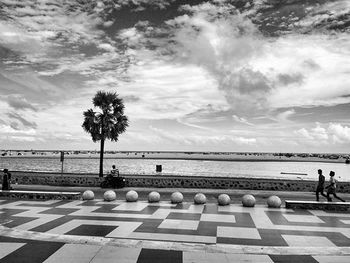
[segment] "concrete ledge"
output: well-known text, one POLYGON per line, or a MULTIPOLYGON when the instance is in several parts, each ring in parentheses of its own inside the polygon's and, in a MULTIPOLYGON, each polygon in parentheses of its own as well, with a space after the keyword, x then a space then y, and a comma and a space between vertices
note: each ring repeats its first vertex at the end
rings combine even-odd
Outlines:
MULTIPOLYGON (((159 174, 153 175, 120 174, 126 179, 126 187, 182 188, 217 189, 238 189, 284 191, 315 192, 317 181, 309 180, 294 180, 280 179, 258 178, 240 177, 190 176, 168 175, 159 174)), ((100 178, 97 174, 83 174, 65 173, 61 175, 60 173, 38 172, 11 171, 12 175, 12 184, 16 183, 24 185, 40 185, 65 186, 99 187, 104 178, 100 178)), ((342 193, 350 193, 350 182, 337 182, 337 192, 342 193)))
POLYGON ((286 208, 297 209, 306 209, 323 210, 342 211, 346 211, 350 210, 350 202, 327 202, 307 201, 289 200, 285 200, 285 204, 286 208))
POLYGON ((80 199, 81 195, 80 192, 62 192, 40 191, 31 191, 9 190, 0 190, 0 197, 5 197, 11 199, 31 199, 46 200, 50 199, 59 200, 75 200, 80 199))

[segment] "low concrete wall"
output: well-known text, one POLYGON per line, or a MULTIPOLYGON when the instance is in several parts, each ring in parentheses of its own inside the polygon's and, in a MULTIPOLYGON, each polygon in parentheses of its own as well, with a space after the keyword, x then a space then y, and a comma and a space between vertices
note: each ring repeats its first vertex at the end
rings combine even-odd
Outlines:
MULTIPOLYGON (((233 178, 211 177, 170 176, 152 175, 123 175, 126 179, 126 187, 147 187, 170 188, 198 188, 221 189, 242 189, 261 190, 292 191, 300 191, 311 192, 315 191, 317 181, 299 180, 267 179, 249 178, 233 178)), ((12 174, 12 179, 13 183, 24 184, 54 185, 59 186, 84 186, 88 187, 99 186, 103 179, 99 178, 97 174, 69 174, 34 172, 25 172, 13 171, 12 174)), ((350 193, 350 182, 339 182, 337 192, 350 193)))

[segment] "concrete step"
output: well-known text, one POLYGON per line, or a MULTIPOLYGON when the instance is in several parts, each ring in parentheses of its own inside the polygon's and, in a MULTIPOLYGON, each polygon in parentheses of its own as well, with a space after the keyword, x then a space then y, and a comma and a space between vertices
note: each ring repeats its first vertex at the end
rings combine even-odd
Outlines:
POLYGON ((286 208, 297 209, 308 209, 323 210, 342 211, 346 211, 350 210, 350 202, 324 202, 312 201, 292 200, 285 200, 285 202, 286 208))

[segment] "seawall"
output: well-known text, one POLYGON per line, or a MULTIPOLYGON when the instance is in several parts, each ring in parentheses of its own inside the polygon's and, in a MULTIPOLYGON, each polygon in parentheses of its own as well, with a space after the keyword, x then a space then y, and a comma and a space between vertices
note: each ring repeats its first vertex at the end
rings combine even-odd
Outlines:
MULTIPOLYGON (((170 188, 186 188, 231 189, 271 190, 286 191, 293 191, 314 192, 316 187, 316 181, 304 180, 267 179, 263 178, 240 178, 206 177, 178 176, 146 175, 123 175, 126 179, 126 187, 147 187, 170 188)), ((12 183, 31 185, 73 186, 98 187, 103 180, 96 174, 82 174, 64 173, 62 176, 60 173, 38 172, 33 172, 11 171, 12 175, 12 183)), ((337 192, 350 193, 350 182, 339 182, 337 192)))

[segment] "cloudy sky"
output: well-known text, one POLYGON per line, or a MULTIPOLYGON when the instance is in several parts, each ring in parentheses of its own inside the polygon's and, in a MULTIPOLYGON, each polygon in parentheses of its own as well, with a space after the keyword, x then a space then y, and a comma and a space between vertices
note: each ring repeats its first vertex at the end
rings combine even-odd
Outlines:
POLYGON ((107 142, 106 149, 115 150, 238 151, 309 152, 350 152, 350 0, 238 0, 234 1, 172 0, 106 0, 102 1, 68 0, 0 0, 0 149, 99 149, 81 127, 83 121, 82 112, 92 106, 91 100, 97 90, 116 91, 124 100, 130 126, 117 143, 107 142))

